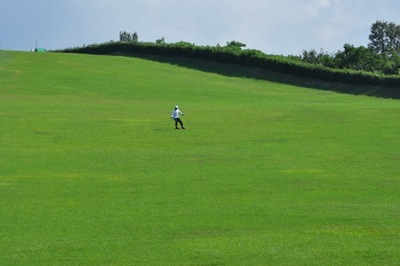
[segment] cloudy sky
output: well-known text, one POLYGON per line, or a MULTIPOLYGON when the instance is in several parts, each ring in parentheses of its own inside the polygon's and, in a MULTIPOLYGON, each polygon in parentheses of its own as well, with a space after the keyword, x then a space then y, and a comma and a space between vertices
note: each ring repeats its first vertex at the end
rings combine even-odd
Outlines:
POLYGON ((315 49, 319 51, 321 48, 328 52, 338 52, 346 42, 358 46, 367 46, 371 24, 377 20, 400 23, 400 0, 394 0, 0 0, 0 49, 28 51, 35 47, 36 39, 39 47, 50 49, 59 49, 109 41, 119 40, 119 31, 138 32, 139 41, 152 42, 163 37, 169 43, 185 41, 199 45, 223 45, 233 40, 245 43, 249 49, 257 49, 269 54, 298 55, 304 50, 315 49))

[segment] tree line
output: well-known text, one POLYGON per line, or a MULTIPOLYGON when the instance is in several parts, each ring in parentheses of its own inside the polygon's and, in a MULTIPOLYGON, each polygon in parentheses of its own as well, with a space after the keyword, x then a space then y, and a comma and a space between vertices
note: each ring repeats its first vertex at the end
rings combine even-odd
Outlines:
POLYGON ((100 54, 128 54, 155 55, 194 58, 211 60, 225 63, 246 65, 279 72, 303 76, 323 80, 359 84, 388 86, 392 87, 392 95, 398 95, 400 86, 399 63, 399 54, 398 46, 394 46, 397 42, 385 36, 388 34, 381 30, 389 23, 380 22, 372 27, 371 42, 368 47, 355 47, 349 44, 344 45, 344 50, 332 55, 324 52, 306 51, 300 56, 269 55, 254 49, 244 49, 246 44, 236 41, 227 42, 225 46, 200 46, 186 42, 166 43, 164 37, 153 42, 140 42, 137 33, 120 32, 120 40, 80 47, 68 48, 57 52, 100 54), (380 43, 373 34, 381 31, 383 38, 380 43))
POLYGON ((351 69, 359 71, 364 71, 390 75, 400 75, 400 26, 392 22, 381 21, 377 21, 371 25, 371 32, 369 36, 369 42, 367 47, 362 46, 356 47, 350 44, 345 44, 342 51, 332 54, 326 52, 322 50, 318 53, 315 49, 309 50, 303 50, 302 55, 296 58, 309 63, 337 69, 351 69))
MULTIPOLYGON (((359 71, 363 71, 387 75, 400 75, 400 26, 393 22, 379 21, 379 20, 371 25, 369 38, 370 42, 368 43, 367 47, 363 46, 355 47, 354 45, 346 43, 341 51, 334 53, 329 53, 321 49, 319 52, 314 49, 308 50, 303 50, 300 56, 289 56, 290 59, 298 60, 304 62, 334 69, 349 69, 359 71)), ((119 35, 119 41, 124 42, 139 43, 138 35, 135 31, 133 34, 122 30, 119 35)), ((226 47, 245 48, 246 44, 235 41, 227 42, 226 47)), ((166 44, 164 37, 156 40, 155 44, 166 44)))

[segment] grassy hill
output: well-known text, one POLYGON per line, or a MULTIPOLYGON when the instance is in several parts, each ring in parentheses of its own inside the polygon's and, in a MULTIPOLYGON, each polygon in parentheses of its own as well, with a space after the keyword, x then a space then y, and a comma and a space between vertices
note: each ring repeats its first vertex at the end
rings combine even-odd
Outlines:
POLYGON ((28 53, 0 51, 0 244, 2 265, 319 265, 394 265, 400 260, 400 197, 400 146, 399 135, 400 101, 350 95, 316 89, 326 85, 296 86, 296 81, 280 83, 293 78, 276 77, 271 73, 263 80, 239 77, 253 70, 222 65, 205 67, 204 61, 191 61, 190 66, 181 62, 164 62, 138 58, 46 53, 28 53), (187 130, 174 130, 169 116, 175 104, 181 105, 187 130))

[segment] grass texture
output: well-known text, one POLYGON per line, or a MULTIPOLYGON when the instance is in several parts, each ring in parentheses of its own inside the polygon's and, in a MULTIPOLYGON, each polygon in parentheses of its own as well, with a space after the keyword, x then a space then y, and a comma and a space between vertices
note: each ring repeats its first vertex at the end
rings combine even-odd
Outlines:
POLYGON ((400 259, 400 125, 400 101, 348 95, 262 80, 228 76, 167 63, 129 57, 0 51, 0 264, 5 265, 396 265, 400 259), (169 116, 176 103, 182 108, 186 130, 175 130, 169 116))

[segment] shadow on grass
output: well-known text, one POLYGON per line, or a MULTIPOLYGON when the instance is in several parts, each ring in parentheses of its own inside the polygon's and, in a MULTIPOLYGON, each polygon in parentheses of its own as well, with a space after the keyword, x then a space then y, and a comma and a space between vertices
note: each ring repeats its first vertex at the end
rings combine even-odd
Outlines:
POLYGON ((379 86, 350 84, 319 80, 305 77, 287 74, 261 69, 261 68, 231 64, 222 63, 208 60, 188 58, 172 57, 136 54, 120 54, 118 55, 135 57, 179 66, 222 75, 226 76, 247 78, 270 81, 280 83, 301 87, 342 93, 356 95, 363 95, 382 98, 387 98, 400 99, 400 88, 379 86))

